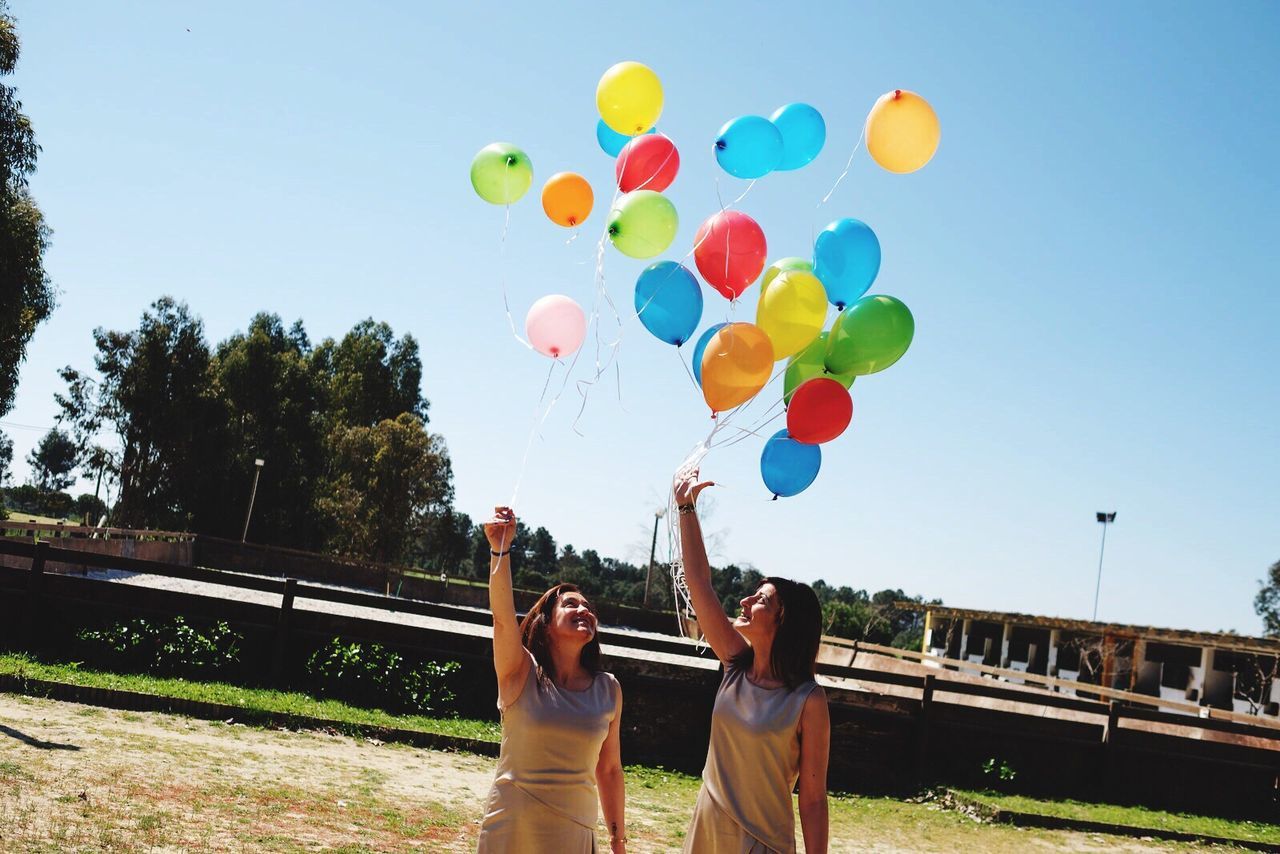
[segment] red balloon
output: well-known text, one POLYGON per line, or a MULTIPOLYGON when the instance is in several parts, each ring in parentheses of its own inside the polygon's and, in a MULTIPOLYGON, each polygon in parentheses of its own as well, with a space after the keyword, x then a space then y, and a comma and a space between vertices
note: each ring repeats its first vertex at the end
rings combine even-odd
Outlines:
POLYGON ((643 189, 661 192, 668 188, 676 177, 679 167, 679 154, 672 140, 662 133, 637 135, 622 148, 617 158, 615 169, 616 178, 620 191, 627 192, 643 189))
POLYGON ((742 212, 725 210, 709 217, 699 228, 695 237, 695 262, 704 279, 727 299, 737 299, 760 275, 766 262, 767 250, 765 235, 756 221, 742 212))
POLYGON ((807 444, 819 444, 831 441, 843 433, 851 421, 853 406, 849 393, 840 382, 830 378, 820 377, 808 380, 796 388, 787 409, 787 431, 794 440, 807 444))

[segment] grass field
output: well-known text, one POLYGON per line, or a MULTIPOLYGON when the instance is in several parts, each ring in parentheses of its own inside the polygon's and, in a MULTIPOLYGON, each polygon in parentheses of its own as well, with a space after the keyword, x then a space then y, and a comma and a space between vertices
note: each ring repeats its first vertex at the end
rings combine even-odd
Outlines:
MULTIPOLYGON (((204 850, 470 851, 493 772, 493 761, 479 756, 424 750, 332 733, 280 731, 152 713, 134 713, 0 694, 0 850, 69 851, 204 850)), ((1091 834, 1025 829, 979 822, 931 802, 834 794, 831 801, 832 851, 1107 851, 1206 850, 1200 847, 1091 834)), ((40 662, 21 654, 0 654, 0 672, 31 678, 227 704, 246 710, 234 720, 252 722, 255 712, 283 713, 497 741, 501 732, 494 722, 441 717, 399 716, 299 694, 210 683, 93 671, 72 664, 40 662)), ((1280 826, 1068 801, 1048 801, 982 792, 961 792, 966 797, 1009 810, 1280 844, 1280 826)), ((627 768, 628 811, 634 851, 678 851, 700 782, 695 777, 654 768, 627 768)))
MULTIPOLYGON (((51 852, 215 851, 472 852, 495 762, 485 757, 420 749, 325 733, 276 731, 155 713, 134 713, 0 694, 0 850, 51 852)), ((1191 851, 1205 848, 1079 833, 1022 829, 982 823, 927 803, 835 795, 831 802, 831 851, 977 851, 1004 854, 1031 851, 1191 851)), ((628 850, 637 854, 678 851, 699 785, 696 778, 655 768, 627 768, 628 850)))

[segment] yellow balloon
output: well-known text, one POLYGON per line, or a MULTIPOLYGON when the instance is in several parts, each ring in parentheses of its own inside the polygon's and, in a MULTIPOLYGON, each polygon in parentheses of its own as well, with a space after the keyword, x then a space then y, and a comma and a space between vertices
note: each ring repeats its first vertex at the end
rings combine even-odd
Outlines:
POLYGON ((598 111, 605 124, 618 133, 631 136, 646 132, 655 125, 662 111, 664 101, 662 85, 657 75, 648 67, 638 62, 628 61, 616 64, 607 70, 598 83, 596 95, 598 111))
POLYGON ((775 360, 781 360, 801 351, 821 333, 826 319, 828 301, 825 289, 821 282, 813 273, 802 270, 783 270, 762 291, 758 303, 756 324, 771 339, 775 360))
POLYGON ((725 411, 748 401, 760 391, 768 380, 775 360, 772 345, 767 335, 754 324, 742 322, 728 323, 712 337, 704 350, 701 369, 701 382, 705 400, 713 412, 725 411))
POLYGON ((905 90, 895 90, 880 97, 869 113, 865 126, 865 136, 868 153, 879 165, 888 171, 901 174, 913 172, 927 164, 936 151, 940 138, 940 126, 937 116, 928 102, 916 93, 905 90))

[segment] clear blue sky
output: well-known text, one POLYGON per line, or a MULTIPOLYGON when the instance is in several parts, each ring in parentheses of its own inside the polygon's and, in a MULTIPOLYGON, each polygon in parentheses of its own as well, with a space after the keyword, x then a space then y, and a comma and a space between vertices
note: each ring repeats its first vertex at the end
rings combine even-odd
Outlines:
MULTIPOLYGON (((818 106, 829 122, 828 147, 807 169, 765 177, 740 206, 764 226, 772 257, 809 254, 813 232, 838 216, 858 216, 878 231, 885 259, 874 290, 902 297, 918 319, 914 347, 895 368, 854 384, 854 426, 825 451, 820 479, 800 497, 771 503, 759 479, 757 441, 711 455, 703 472, 724 484, 708 526, 724 533, 720 560, 748 561, 771 573, 936 596, 954 605, 1089 617, 1098 555, 1097 509, 1119 512, 1108 538, 1101 619, 1256 633, 1256 582, 1280 555, 1280 291, 1277 287, 1280 10, 1275 4, 795 4, 575 3, 515 6, 320 2, 13 2, 24 50, 15 82, 44 149, 32 187, 56 234, 47 260, 62 305, 32 341, 16 407, 3 421, 21 457, 52 423, 58 366, 91 367, 93 327, 133 329, 146 305, 164 293, 188 301, 218 342, 263 310, 302 320, 316 341, 371 315, 421 340, 432 426, 449 440, 460 508, 477 516, 511 495, 548 363, 513 342, 502 311, 498 249, 503 213, 474 196, 466 176, 472 154, 490 141, 515 141, 533 157, 537 183, 564 168, 583 172, 597 189, 597 209, 577 242, 544 219, 534 191, 513 209, 506 268, 516 321, 536 297, 557 291, 591 302, 594 245, 611 187, 612 165, 594 142, 594 84, 612 62, 634 58, 654 67, 666 88, 661 128, 681 147, 682 171, 670 193, 682 216, 673 259, 685 254, 702 219, 744 186, 717 170, 710 145, 723 121, 797 100, 818 106), (937 158, 916 175, 890 176, 861 154, 829 204, 814 208, 842 168, 873 99, 891 88, 915 89, 933 102, 944 129, 937 158)), ((576 435, 577 396, 570 387, 533 446, 517 511, 577 548, 641 560, 672 471, 710 424, 672 349, 650 337, 631 313, 624 330, 621 403, 612 381, 594 389, 576 435)), ((624 308, 643 264, 607 250, 607 288, 624 308)), ((708 289, 706 323, 725 319, 726 304, 708 289)), ((754 287, 736 317, 754 318, 754 287)))

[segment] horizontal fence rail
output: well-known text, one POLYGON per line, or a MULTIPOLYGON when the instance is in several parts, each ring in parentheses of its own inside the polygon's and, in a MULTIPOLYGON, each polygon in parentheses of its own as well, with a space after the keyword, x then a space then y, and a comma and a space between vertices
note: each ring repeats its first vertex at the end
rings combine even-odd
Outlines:
MULTIPOLYGON (((940 695, 972 697, 1094 715, 1109 720, 1102 728, 1104 741, 1112 736, 1122 719, 1170 725, 1189 731, 1209 731, 1268 740, 1280 752, 1280 725, 1246 715, 1214 709, 1204 718, 1206 708, 1103 687, 976 664, 867 643, 856 644, 839 638, 823 638, 824 643, 850 648, 857 653, 866 652, 934 665, 938 672, 921 675, 819 662, 818 674, 851 681, 868 690, 884 685, 920 691, 921 699, 912 703, 922 714, 941 702, 940 695), (1040 687, 1076 689, 1105 698, 1108 702, 998 684, 985 684, 945 678, 946 667, 1020 679, 1040 687), (1172 714, 1158 708, 1188 708, 1199 715, 1172 714)), ((393 613, 413 614, 473 625, 488 625, 491 617, 484 611, 354 590, 299 583, 295 580, 168 564, 56 547, 49 542, 34 543, 0 537, 0 553, 32 560, 29 571, 7 569, 10 578, 26 575, 28 595, 42 595, 45 564, 64 563, 145 574, 281 595, 282 605, 279 621, 269 625, 288 632, 289 614, 296 600, 316 600, 393 613)), ((602 628, 599 639, 605 645, 705 660, 704 646, 689 640, 659 638, 602 628)))

